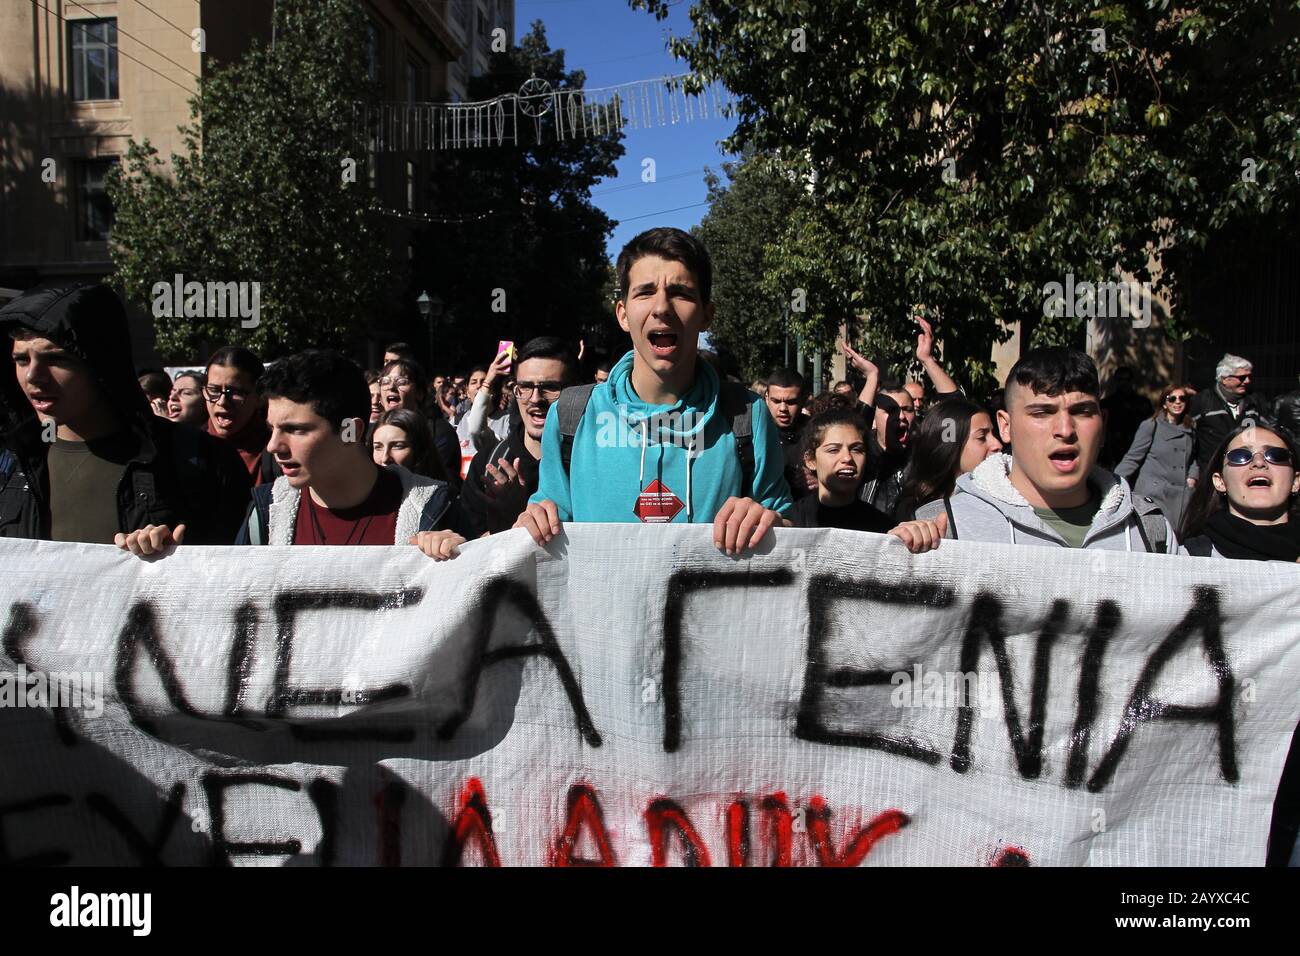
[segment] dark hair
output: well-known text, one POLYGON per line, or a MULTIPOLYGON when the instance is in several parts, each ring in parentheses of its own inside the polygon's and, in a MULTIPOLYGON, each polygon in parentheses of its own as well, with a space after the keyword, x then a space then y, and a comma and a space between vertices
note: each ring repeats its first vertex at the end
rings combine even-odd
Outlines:
POLYGON ((932 406, 923 418, 911 442, 910 459, 902 477, 899 500, 907 500, 913 510, 923 504, 952 495, 960 470, 961 455, 970 434, 970 422, 978 414, 988 414, 986 409, 963 397, 944 398, 932 406))
POLYGON ((848 396, 833 392, 824 392, 820 395, 815 397, 805 406, 805 410, 810 420, 834 409, 841 410, 846 409, 853 410, 856 406, 855 401, 848 396))
MULTIPOLYGON (((1201 469, 1196 488, 1184 514, 1182 525, 1178 532, 1179 539, 1184 542, 1202 533, 1209 518, 1215 513, 1224 509, 1227 495, 1214 488, 1211 475, 1223 472, 1226 455, 1233 440, 1253 427, 1275 433, 1291 453, 1293 471, 1300 467, 1300 449, 1294 436, 1284 427, 1268 419, 1240 423, 1228 433, 1210 457, 1205 468, 1201 469)), ((1292 495, 1289 511, 1291 521, 1300 520, 1300 495, 1292 495)))
POLYGON ((197 382, 200 389, 206 386, 207 382, 207 378, 205 372, 194 370, 189 370, 178 373, 173 380, 173 386, 183 378, 192 378, 197 382))
POLYGON ((1093 360, 1084 352, 1063 347, 1046 347, 1031 350, 1021 357, 1012 368, 1007 379, 1008 386, 1012 383, 1042 395, 1057 396, 1069 392, 1080 392, 1097 397, 1101 396, 1097 370, 1093 360))
POLYGON ((275 361, 263 374, 258 384, 259 394, 266 398, 282 398, 302 404, 310 404, 315 412, 329 422, 336 432, 341 430, 343 422, 353 418, 368 421, 370 410, 370 394, 361 367, 334 350, 306 350, 275 361))
MULTIPOLYGON (((877 394, 890 393, 900 394, 906 392, 904 378, 892 373, 887 373, 880 376, 876 390, 877 394)), ((910 392, 909 394, 909 402, 910 404, 910 392)))
POLYGON ((805 429, 801 446, 801 462, 811 458, 816 459, 816 450, 820 445, 825 434, 833 426, 847 426, 858 430, 865 441, 870 432, 870 427, 863 415, 853 408, 834 407, 812 418, 805 429))
POLYGON ((767 387, 788 388, 798 387, 802 393, 805 386, 805 381, 802 375, 796 371, 785 367, 778 367, 771 370, 766 377, 765 382, 767 387))
POLYGON ((138 375, 141 387, 147 396, 151 399, 167 399, 172 391, 173 383, 171 379, 165 372, 156 370, 145 370, 138 375))
POLYGON ((712 264, 709 254, 699 239, 680 229, 672 227, 657 227, 645 231, 632 238, 620 251, 616 264, 619 286, 619 298, 625 302, 629 291, 631 268, 636 261, 647 256, 655 256, 683 264, 695 277, 702 304, 708 304, 711 300, 712 278, 712 264))
POLYGON ((404 408, 395 408, 384 412, 373 428, 390 425, 403 431, 412 450, 410 464, 402 466, 413 473, 443 481, 447 480, 445 467, 435 449, 433 431, 428 419, 423 414, 404 408))
POLYGON ((418 400, 422 402, 427 394, 430 380, 426 378, 422 366, 413 359, 402 358, 391 361, 382 367, 380 378, 389 375, 392 370, 399 369, 411 380, 418 400))
POLYGON ((407 342, 392 342, 384 348, 384 354, 393 354, 401 358, 413 359, 415 356, 415 351, 407 342))
POLYGON ((368 386, 376 383, 380 376, 380 371, 373 369, 364 369, 364 376, 368 386))
POLYGON ((215 366, 233 368, 238 372, 249 377, 255 385, 259 382, 265 370, 263 364, 257 355, 245 348, 231 345, 217 349, 209 358, 205 367, 205 371, 215 366))
POLYGON ((554 336, 540 336, 529 340, 519 350, 512 367, 515 371, 525 361, 532 359, 550 359, 559 361, 564 365, 566 384, 573 379, 578 364, 576 355, 571 347, 561 338, 554 336))

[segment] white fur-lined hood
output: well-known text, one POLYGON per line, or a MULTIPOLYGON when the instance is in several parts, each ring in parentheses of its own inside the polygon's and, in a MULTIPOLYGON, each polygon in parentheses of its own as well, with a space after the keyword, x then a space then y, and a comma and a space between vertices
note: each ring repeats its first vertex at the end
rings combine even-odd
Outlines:
MULTIPOLYGON (((960 477, 957 484, 962 491, 976 495, 997 505, 1002 504, 1033 510, 1029 503, 1010 481, 1012 456, 1000 452, 989 457, 968 474, 960 477)), ((1099 509, 1098 515, 1115 516, 1124 505, 1131 507, 1129 491, 1126 483, 1098 465, 1088 476, 1088 482, 1104 493, 1099 509)))

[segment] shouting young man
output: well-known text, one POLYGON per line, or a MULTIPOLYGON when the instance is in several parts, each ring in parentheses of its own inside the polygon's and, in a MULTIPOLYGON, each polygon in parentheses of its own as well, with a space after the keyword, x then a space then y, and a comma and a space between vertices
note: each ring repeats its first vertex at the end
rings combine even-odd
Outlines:
POLYGON ((633 349, 614 366, 606 383, 568 390, 548 413, 543 436, 539 487, 517 523, 543 545, 559 533, 561 521, 713 523, 715 544, 730 555, 758 544, 791 503, 781 447, 770 414, 749 389, 722 381, 709 364, 698 360, 698 336, 713 322, 712 269, 708 253, 696 238, 677 228, 655 228, 636 236, 622 250, 617 260, 620 294, 616 309, 618 321, 632 339, 633 349))
POLYGON ((917 518, 932 518, 948 513, 947 536, 965 540, 1104 550, 1182 553, 1173 531, 1152 499, 1134 496, 1127 483, 1097 465, 1105 428, 1100 406, 1098 373, 1091 359, 1084 353, 1063 347, 1031 350, 1013 367, 1007 379, 1005 409, 997 412, 1001 433, 1011 442, 1012 454, 992 454, 971 472, 958 478, 954 495, 918 508, 917 518))
POLYGON ((511 415, 508 435, 490 445, 484 444, 474 457, 461 492, 460 504, 476 535, 509 530, 527 506, 529 496, 538 490, 545 424, 550 407, 576 376, 577 361, 571 350, 560 338, 538 337, 527 342, 519 352, 514 368, 515 380, 512 397, 517 404, 518 417, 511 415))

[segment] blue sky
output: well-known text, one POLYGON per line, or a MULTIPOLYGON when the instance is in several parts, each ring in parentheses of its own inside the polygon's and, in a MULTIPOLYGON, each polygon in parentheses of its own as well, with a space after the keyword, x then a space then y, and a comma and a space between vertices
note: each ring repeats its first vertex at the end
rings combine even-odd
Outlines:
MULTIPOLYGON (((667 225, 688 228, 698 223, 707 211, 704 166, 721 173, 721 163, 728 158, 717 144, 733 132, 734 120, 713 118, 646 129, 626 129, 623 143, 626 152, 618 164, 618 176, 603 181, 593 191, 593 203, 618 222, 607 245, 611 261, 625 242, 650 226, 667 225), (657 182, 642 183, 643 159, 654 159, 657 182)), ((667 35, 689 35, 688 0, 678 3, 667 20, 658 21, 643 11, 633 11, 625 0, 516 0, 516 41, 538 18, 544 22, 550 48, 564 50, 566 69, 583 68, 587 87, 607 86, 685 72, 685 66, 665 51, 667 35)))

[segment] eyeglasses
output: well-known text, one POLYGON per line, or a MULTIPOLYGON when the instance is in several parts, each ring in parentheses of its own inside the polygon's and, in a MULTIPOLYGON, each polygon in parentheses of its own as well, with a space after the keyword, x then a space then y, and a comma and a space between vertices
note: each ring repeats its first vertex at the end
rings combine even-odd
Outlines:
MULTIPOLYGON (((1285 447, 1273 446, 1266 446, 1260 450, 1266 463, 1277 465, 1291 465, 1293 460, 1290 450, 1285 447)), ((1226 464, 1234 466, 1244 466, 1253 462, 1256 453, 1249 448, 1240 447, 1231 450, 1226 454, 1225 459, 1226 464)))
POLYGON ((1184 404, 1186 401, 1186 397, 1182 395, 1170 395, 1165 398, 1166 404, 1184 404))
POLYGON ((249 390, 231 387, 219 387, 210 385, 203 388, 203 393, 206 400, 211 403, 216 403, 224 397, 234 404, 247 400, 251 394, 249 390))
POLYGON ((1232 375, 1224 376, 1225 380, 1249 381, 1253 380, 1253 374, 1248 373, 1244 375, 1232 375))
POLYGON ((384 388, 390 387, 397 388, 403 388, 411 386, 413 383, 411 379, 403 377, 394 379, 394 378, 383 377, 378 380, 378 384, 384 388))
POLYGON ((553 399, 563 391, 563 383, 558 381, 528 382, 522 381, 515 383, 513 391, 518 398, 523 399, 531 396, 534 391, 539 392, 542 397, 553 399))

